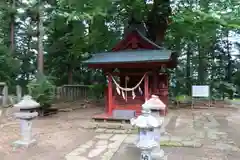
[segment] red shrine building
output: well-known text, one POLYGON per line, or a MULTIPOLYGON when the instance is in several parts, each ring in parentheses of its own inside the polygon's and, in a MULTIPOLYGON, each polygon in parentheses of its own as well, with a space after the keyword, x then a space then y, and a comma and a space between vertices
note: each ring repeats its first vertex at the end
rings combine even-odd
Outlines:
MULTIPOLYGON (((89 59, 85 61, 89 68, 102 69, 107 78, 107 88, 105 94, 105 106, 106 110, 104 114, 94 116, 94 119, 98 119, 118 118, 117 113, 126 114, 132 113, 138 116, 141 112, 141 105, 153 95, 157 95, 166 106, 168 105, 168 81, 169 77, 165 70, 167 68, 174 68, 176 65, 177 58, 172 52, 156 44, 147 37, 146 31, 143 25, 130 25, 127 30, 122 40, 114 46, 111 51, 103 53, 96 53, 89 59)), ((130 119, 132 116, 125 116, 130 119)), ((165 112, 167 114, 167 106, 165 112)))

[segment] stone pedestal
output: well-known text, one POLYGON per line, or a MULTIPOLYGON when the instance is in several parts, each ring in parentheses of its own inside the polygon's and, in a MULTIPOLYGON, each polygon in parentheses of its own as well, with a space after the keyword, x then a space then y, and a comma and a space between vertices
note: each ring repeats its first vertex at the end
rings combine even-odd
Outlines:
POLYGON ((141 156, 140 160, 152 160, 152 158, 151 151, 149 150, 145 150, 141 152, 141 156))
POLYGON ((5 106, 8 104, 8 86, 5 84, 3 88, 2 95, 3 93, 3 96, 2 105, 5 106))
POLYGON ((17 102, 20 102, 22 97, 22 90, 21 86, 17 85, 16 88, 17 102))
POLYGON ((37 102, 33 101, 30 96, 25 96, 22 101, 15 105, 13 106, 20 109, 20 112, 16 113, 15 112, 15 117, 19 119, 20 119, 21 138, 21 139, 14 142, 14 146, 21 146, 28 147, 36 142, 36 140, 34 139, 32 139, 32 120, 39 115, 38 114, 38 113, 32 110, 40 106, 37 102))
POLYGON ((160 145, 156 147, 152 150, 151 155, 153 160, 167 160, 167 156, 163 153, 165 152, 160 148, 160 145))

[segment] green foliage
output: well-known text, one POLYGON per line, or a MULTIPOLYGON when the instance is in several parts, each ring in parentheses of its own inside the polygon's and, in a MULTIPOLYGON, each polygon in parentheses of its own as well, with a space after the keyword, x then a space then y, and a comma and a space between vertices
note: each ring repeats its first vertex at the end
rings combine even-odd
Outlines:
POLYGON ((237 89, 236 91, 236 86, 232 83, 227 82, 223 81, 219 81, 221 82, 213 82, 212 86, 214 89, 212 91, 213 97, 211 98, 218 99, 223 96, 224 98, 226 97, 230 97, 231 100, 233 98, 233 94, 236 93, 237 89))
POLYGON ((18 83, 15 81, 18 76, 20 63, 18 59, 14 58, 13 56, 9 54, 10 52, 7 47, 1 44, 0 45, 0 82, 5 82, 9 87, 9 93, 15 93, 16 91, 15 85, 18 83))
POLYGON ((191 102, 192 98, 190 96, 186 95, 178 95, 180 96, 176 96, 175 100, 176 98, 176 102, 177 101, 180 103, 187 103, 191 102))
POLYGON ((36 77, 36 79, 29 83, 28 86, 29 92, 32 97, 40 104, 43 109, 50 107, 55 97, 55 87, 46 76, 38 74, 36 77))
POLYGON ((89 86, 90 88, 91 98, 98 99, 100 99, 104 97, 104 92, 107 86, 105 85, 107 84, 94 84, 89 86))
MULTIPOLYGON (((44 72, 46 75, 55 77, 54 84, 59 86, 67 83, 80 84, 78 83, 90 84, 94 81, 105 82, 105 78, 100 71, 95 71, 87 69, 82 63, 89 55, 110 50, 122 37, 124 28, 129 20, 132 16, 139 21, 148 22, 152 22, 151 26, 146 22, 146 28, 156 36, 162 25, 158 25, 166 20, 164 16, 170 15, 169 5, 170 1, 166 0, 155 0, 153 4, 146 4, 146 0, 118 0, 114 1, 106 0, 42 0, 41 4, 36 1, 23 1, 15 0, 15 6, 14 7, 11 0, 3 0, 0 4, 0 18, 1 22, 0 31, 0 81, 4 81, 11 85, 17 83, 25 87, 32 79, 32 75, 36 72, 37 66, 38 40, 38 33, 37 26, 39 18, 39 6, 43 14, 45 38, 43 40, 45 54, 44 55, 44 63, 45 68, 44 72), (11 24, 15 24, 14 28, 15 38, 14 54, 11 54, 11 24)), ((240 95, 240 79, 239 68, 240 58, 231 56, 234 46, 230 40, 232 34, 239 33, 240 19, 239 7, 240 7, 239 1, 232 0, 230 1, 208 1, 204 0, 192 1, 180 0, 171 2, 172 11, 171 22, 164 42, 164 46, 177 52, 179 57, 178 67, 170 71, 171 83, 171 91, 170 95, 176 96, 181 95, 191 95, 191 84, 211 84, 212 96, 220 98, 231 97, 236 94, 240 95)), ((91 90, 98 98, 103 92, 105 87, 97 85, 92 85, 91 90)), ((41 87, 37 87, 41 101, 49 101, 42 97, 40 93, 44 92, 41 87)), ((51 87, 41 82, 33 82, 40 86, 51 87)), ((234 49, 240 51, 240 47, 234 49)), ((151 33, 149 37, 153 39, 151 33)), ((31 81, 30 86, 34 86, 31 81)))

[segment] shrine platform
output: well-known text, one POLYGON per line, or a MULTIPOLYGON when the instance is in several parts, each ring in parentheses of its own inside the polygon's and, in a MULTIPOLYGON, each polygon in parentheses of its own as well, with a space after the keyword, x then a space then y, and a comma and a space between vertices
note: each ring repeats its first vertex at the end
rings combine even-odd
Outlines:
POLYGON ((114 115, 106 113, 100 113, 102 114, 97 114, 92 117, 93 120, 96 121, 111 121, 120 122, 124 122, 129 123, 130 122, 130 118, 117 118, 112 116, 114 115))
MULTIPOLYGON (((125 118, 123 117, 119 118, 121 117, 117 117, 113 116, 113 114, 104 113, 100 113, 100 114, 93 115, 92 118, 95 121, 110 121, 121 122, 125 122, 129 123, 131 118, 125 117, 125 118)), ((160 112, 156 110, 152 110, 152 112, 159 112, 161 116, 166 116, 167 112, 161 111, 160 112)), ((138 112, 137 111, 135 117, 139 116, 142 113, 140 112, 141 113, 138 112)))

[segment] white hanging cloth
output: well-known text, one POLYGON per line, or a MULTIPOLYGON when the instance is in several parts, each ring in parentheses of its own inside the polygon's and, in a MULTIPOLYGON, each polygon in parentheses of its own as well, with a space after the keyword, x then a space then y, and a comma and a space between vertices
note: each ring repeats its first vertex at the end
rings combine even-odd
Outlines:
MULTIPOLYGON (((119 95, 123 94, 122 95, 123 99, 127 101, 127 93, 128 91, 132 91, 132 98, 135 99, 136 95, 134 91, 134 90, 138 88, 139 91, 142 96, 143 94, 143 92, 140 86, 140 85, 144 79, 147 73, 145 73, 141 79, 137 84, 137 85, 131 88, 126 87, 124 88, 119 85, 111 74, 109 74, 111 77, 113 81, 116 86, 116 90, 119 95), (124 92, 125 90, 125 94, 124 92)), ((128 80, 129 80, 129 77, 124 78, 128 80)), ((126 80, 125 83, 127 82, 126 80)))
POLYGON ((117 92, 120 96, 121 95, 121 91, 120 91, 119 87, 116 87, 117 92))
POLYGON ((135 99, 136 95, 133 89, 132 94, 132 99, 135 99))

